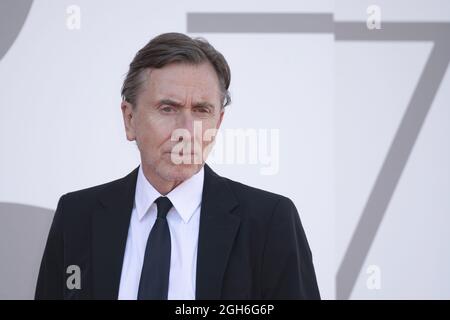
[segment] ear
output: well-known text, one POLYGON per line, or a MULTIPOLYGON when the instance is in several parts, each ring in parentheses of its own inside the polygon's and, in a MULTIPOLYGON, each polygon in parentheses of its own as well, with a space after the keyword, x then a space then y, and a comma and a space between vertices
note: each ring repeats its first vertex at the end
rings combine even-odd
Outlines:
POLYGON ((132 104, 124 100, 121 103, 121 107, 124 123, 126 134, 127 140, 132 141, 136 140, 135 125, 135 115, 132 104))

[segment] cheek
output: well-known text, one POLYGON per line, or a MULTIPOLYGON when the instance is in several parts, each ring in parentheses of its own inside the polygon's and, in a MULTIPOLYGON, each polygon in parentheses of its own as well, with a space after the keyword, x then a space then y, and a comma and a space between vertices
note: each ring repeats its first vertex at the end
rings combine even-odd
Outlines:
POLYGON ((219 121, 219 117, 218 119, 213 119, 203 122, 202 126, 202 130, 203 144, 206 145, 207 145, 212 142, 211 140, 211 136, 215 136, 217 134, 217 130, 216 129, 219 121))
POLYGON ((171 126, 166 122, 161 121, 157 119, 147 118, 140 122, 138 126, 138 130, 137 135, 139 142, 143 148, 147 150, 151 149, 155 149, 162 145, 166 140, 170 140, 171 132, 171 126))

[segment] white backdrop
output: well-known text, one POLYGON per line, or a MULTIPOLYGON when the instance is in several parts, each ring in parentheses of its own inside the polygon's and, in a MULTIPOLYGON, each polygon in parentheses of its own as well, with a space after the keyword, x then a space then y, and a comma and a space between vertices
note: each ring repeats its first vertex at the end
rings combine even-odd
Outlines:
MULTIPOLYGON (((0 298, 31 298, 48 227, 58 199, 64 193, 110 181, 124 176, 139 164, 139 155, 134 144, 126 141, 120 110, 120 88, 129 64, 137 50, 159 33, 174 31, 187 33, 187 14, 193 12, 237 12, 323 14, 338 21, 359 21, 365 26, 369 1, 231 1, 212 3, 208 1, 52 1, 34 0, 22 29, 11 47, 0 61, 0 204, 4 203, 0 210, 0 298), (67 25, 67 8, 72 4, 80 9, 80 29, 71 30, 67 25)), ((335 41, 332 23, 326 32, 236 33, 201 32, 188 34, 207 38, 228 59, 232 72, 231 92, 233 103, 227 108, 222 129, 279 130, 279 171, 273 175, 261 175, 264 164, 211 164, 218 173, 238 181, 290 197, 298 208, 313 254, 321 294, 324 299, 348 298, 336 293, 336 276, 362 211, 431 49, 430 42, 399 42, 335 41)), ((349 298, 450 298, 449 257, 450 235, 445 231, 449 224, 450 156, 449 143, 449 77, 446 73, 374 239, 349 298), (366 272, 371 265, 377 269, 376 289, 367 284, 375 274, 366 272)), ((450 21, 450 9, 447 1, 378 1, 383 21, 450 21)))

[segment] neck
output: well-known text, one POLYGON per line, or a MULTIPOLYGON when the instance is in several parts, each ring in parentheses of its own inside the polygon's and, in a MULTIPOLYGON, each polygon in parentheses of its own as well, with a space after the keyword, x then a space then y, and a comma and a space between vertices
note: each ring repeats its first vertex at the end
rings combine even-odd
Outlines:
POLYGON ((184 181, 182 180, 167 180, 163 179, 158 175, 154 173, 151 169, 147 169, 144 165, 142 168, 144 175, 149 182, 160 194, 165 196, 169 193, 180 184, 184 181))

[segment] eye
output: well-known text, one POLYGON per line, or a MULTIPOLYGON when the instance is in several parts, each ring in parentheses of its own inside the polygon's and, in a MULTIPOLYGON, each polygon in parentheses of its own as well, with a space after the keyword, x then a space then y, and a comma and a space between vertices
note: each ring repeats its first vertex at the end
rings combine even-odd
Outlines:
POLYGON ((205 113, 209 113, 209 109, 205 107, 200 107, 195 109, 196 112, 205 113))
POLYGON ((167 105, 165 105, 161 107, 160 110, 164 113, 170 113, 174 111, 174 107, 167 105))

